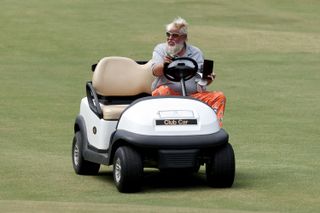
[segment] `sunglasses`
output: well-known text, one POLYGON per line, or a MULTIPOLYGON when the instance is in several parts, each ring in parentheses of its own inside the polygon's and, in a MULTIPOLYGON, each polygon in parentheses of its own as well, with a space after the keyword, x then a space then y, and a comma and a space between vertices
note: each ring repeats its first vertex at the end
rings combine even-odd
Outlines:
POLYGON ((166 35, 168 38, 172 36, 172 38, 178 38, 182 35, 178 33, 176 33, 166 32, 166 35))

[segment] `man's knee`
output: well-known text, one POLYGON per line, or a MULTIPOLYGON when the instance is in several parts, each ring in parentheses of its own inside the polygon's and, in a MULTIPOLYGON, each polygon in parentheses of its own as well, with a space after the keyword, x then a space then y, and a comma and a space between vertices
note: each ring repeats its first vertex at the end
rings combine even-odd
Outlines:
POLYGON ((174 91, 169 87, 165 85, 161 85, 163 86, 160 86, 152 92, 152 96, 165 96, 176 95, 174 91))
POLYGON ((215 91, 214 93, 213 91, 213 96, 218 99, 222 100, 226 100, 226 97, 223 92, 219 91, 215 91))

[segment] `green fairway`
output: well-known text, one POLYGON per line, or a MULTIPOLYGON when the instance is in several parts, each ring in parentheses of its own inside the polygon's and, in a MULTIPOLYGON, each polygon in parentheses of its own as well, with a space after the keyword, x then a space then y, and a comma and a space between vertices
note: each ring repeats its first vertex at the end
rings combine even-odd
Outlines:
POLYGON ((320 0, 245 0, 241 1, 221 0, 187 0, 181 1, 151 0, 30 0, 26 1, 12 0, 1 0, 0 13, 0 101, 0 212, 178 212, 219 212, 223 213, 246 212, 320 212, 320 43, 320 0), (91 65, 103 57, 113 55, 130 57, 136 60, 150 60, 154 46, 165 39, 164 26, 177 16, 181 16, 189 22, 189 42, 199 47, 208 59, 214 59, 217 77, 210 89, 223 91, 227 97, 224 127, 228 133, 235 152, 237 165, 235 183, 231 189, 214 189, 206 186, 204 166, 198 175, 181 180, 160 175, 156 170, 147 170, 144 179, 143 192, 134 194, 122 194, 117 191, 112 178, 112 168, 103 166, 98 176, 79 176, 74 173, 71 160, 71 147, 74 121, 79 111, 80 99, 85 96, 85 82, 91 79, 91 65))

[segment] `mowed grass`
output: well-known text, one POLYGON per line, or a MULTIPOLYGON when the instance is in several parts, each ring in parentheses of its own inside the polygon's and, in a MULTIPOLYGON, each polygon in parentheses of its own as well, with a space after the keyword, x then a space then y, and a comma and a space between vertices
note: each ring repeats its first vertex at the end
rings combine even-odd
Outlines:
POLYGON ((220 212, 320 212, 320 142, 320 85, 320 2, 313 0, 275 0, 231 1, 214 0, 210 1, 123 0, 119 1, 96 0, 92 1, 52 0, 45 1, 35 0, 24 1, 12 0, 2 0, 0 10, 0 90, 0 212, 220 212), (156 170, 146 170, 142 193, 134 194, 119 194, 112 181, 111 167, 102 167, 99 176, 77 176, 73 171, 71 160, 71 147, 74 120, 79 110, 79 101, 85 94, 85 82, 91 79, 90 66, 102 57, 113 55, 126 56, 135 59, 150 59, 153 47, 164 40, 164 25, 177 16, 182 16, 190 22, 189 42, 201 48, 207 58, 215 59, 217 79, 210 89, 223 91, 228 98, 224 126, 230 136, 230 142, 235 149, 237 167, 235 183, 231 189, 213 189, 206 186, 204 167, 197 176, 182 178, 162 176, 156 170))

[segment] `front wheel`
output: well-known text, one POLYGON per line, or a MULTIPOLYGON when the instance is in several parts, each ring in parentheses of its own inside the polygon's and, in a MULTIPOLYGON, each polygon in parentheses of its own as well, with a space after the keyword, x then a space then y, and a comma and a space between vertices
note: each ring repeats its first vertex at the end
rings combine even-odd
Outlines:
POLYGON ((209 185, 209 186, 213 187, 222 188, 230 187, 233 185, 235 174, 235 159, 234 152, 232 147, 228 142, 226 145, 218 149, 213 155, 210 160, 206 164, 206 171, 207 181, 209 185))
POLYGON ((82 146, 83 148, 83 142, 82 137, 80 131, 76 132, 73 139, 72 148, 72 160, 74 171, 77 173, 75 174, 84 175, 96 175, 98 172, 100 168, 100 164, 95 163, 87 161, 83 158, 83 151, 82 146))
POLYGON ((143 166, 141 157, 137 151, 130 147, 126 146, 122 146, 117 149, 114 156, 113 167, 113 173, 114 181, 118 190, 121 192, 135 192, 140 191, 143 174, 143 166))

